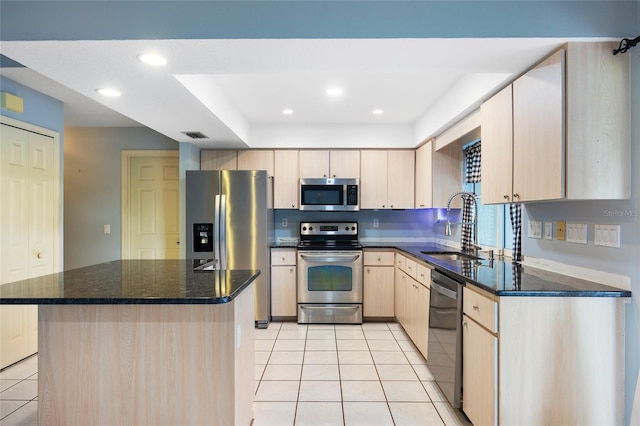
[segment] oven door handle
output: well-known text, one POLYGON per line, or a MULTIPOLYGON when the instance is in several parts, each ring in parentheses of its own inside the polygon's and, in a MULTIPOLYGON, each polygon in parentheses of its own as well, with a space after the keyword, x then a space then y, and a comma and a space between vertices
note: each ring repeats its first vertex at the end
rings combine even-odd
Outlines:
POLYGON ((308 310, 355 310, 360 309, 360 306, 312 306, 300 305, 301 309, 308 310))
POLYGON ((301 258, 310 262, 321 263, 337 263, 354 262, 360 258, 360 254, 354 255, 343 256, 337 255, 333 255, 329 256, 325 255, 312 255, 300 254, 301 258))
POLYGON ((437 292, 449 298, 453 299, 457 299, 457 295, 456 292, 449 289, 445 288, 440 285, 436 284, 436 282, 435 281, 431 281, 431 287, 437 292))

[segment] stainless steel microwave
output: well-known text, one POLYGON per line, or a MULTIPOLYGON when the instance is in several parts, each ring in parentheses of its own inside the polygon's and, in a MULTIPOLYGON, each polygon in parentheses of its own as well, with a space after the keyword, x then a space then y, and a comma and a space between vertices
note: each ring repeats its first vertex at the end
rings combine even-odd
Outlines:
POLYGON ((300 180, 300 197, 299 210, 312 211, 359 211, 359 179, 351 178, 306 178, 300 180))

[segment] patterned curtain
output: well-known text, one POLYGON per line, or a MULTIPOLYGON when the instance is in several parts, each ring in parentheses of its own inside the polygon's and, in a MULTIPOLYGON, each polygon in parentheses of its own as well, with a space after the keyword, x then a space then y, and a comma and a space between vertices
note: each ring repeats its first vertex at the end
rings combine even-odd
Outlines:
POLYGON ((465 163, 465 177, 466 183, 477 183, 481 181, 481 144, 482 143, 478 142, 464 149, 465 163))
POLYGON ((475 206, 475 195, 468 193, 463 193, 461 196, 462 201, 461 238, 461 250, 465 252, 470 251, 473 247, 472 235, 473 227, 478 225, 473 223, 475 214, 474 210, 475 206))
POLYGON ((513 249, 512 262, 522 261, 521 246, 521 203, 511 203, 510 206, 510 215, 513 233, 513 249))

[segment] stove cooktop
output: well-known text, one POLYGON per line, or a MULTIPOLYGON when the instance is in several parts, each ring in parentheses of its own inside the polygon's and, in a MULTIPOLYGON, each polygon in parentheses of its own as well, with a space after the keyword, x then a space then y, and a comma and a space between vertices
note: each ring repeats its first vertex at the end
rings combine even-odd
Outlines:
POLYGON ((298 248, 312 250, 352 250, 363 249, 358 240, 358 226, 357 222, 302 222, 300 225, 300 238, 298 248))

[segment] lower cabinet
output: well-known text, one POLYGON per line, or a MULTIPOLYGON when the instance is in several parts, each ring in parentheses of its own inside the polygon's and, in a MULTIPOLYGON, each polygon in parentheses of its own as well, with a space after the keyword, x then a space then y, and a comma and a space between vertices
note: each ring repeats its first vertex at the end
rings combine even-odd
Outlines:
POLYGON ((624 390, 620 384, 624 381, 624 322, 624 302, 621 298, 601 297, 498 297, 468 284, 463 290, 463 394, 462 409, 474 425, 520 425, 524 424, 585 425, 624 424, 624 390))
POLYGON ((423 263, 419 263, 396 252, 395 287, 395 308, 396 318, 416 347, 426 359, 428 347, 429 311, 430 295, 430 267, 423 263))
POLYGON ((364 270, 363 279, 363 316, 366 318, 393 318, 395 313, 394 298, 394 252, 371 250, 365 250, 363 266, 364 270))
POLYGON ((296 253, 296 249, 283 249, 275 248, 271 250, 271 315, 276 318, 297 317, 297 280, 296 253))
POLYGON ((462 387, 464 391, 464 412, 474 425, 496 425, 498 409, 498 373, 497 369, 498 353, 498 338, 495 334, 490 320, 479 319, 480 308, 485 313, 484 307, 494 303, 489 299, 485 299, 485 305, 481 306, 477 301, 484 297, 465 287, 463 296, 462 339, 462 345, 464 349, 462 363, 462 387))

